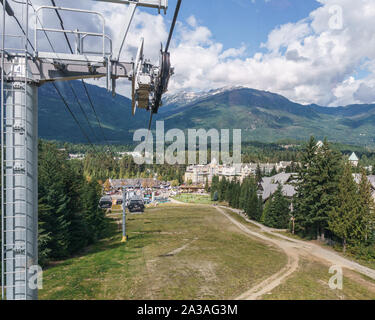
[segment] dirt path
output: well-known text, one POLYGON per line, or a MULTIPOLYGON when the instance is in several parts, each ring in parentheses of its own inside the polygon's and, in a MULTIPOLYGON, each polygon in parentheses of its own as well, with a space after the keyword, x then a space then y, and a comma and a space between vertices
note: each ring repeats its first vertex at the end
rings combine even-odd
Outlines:
POLYGON ((188 205, 190 204, 186 203, 176 200, 172 198, 169 198, 170 202, 170 203, 182 205, 188 205))
POLYGON ((199 239, 196 238, 191 241, 187 243, 181 247, 174 250, 162 256, 173 256, 179 253, 184 250, 188 247, 194 242, 199 239))
POLYGON ((308 258, 312 256, 325 263, 356 271, 369 277, 375 280, 375 270, 363 266, 355 262, 345 258, 334 252, 323 248, 318 245, 291 238, 275 232, 277 230, 265 226, 246 218, 245 219, 253 224, 257 225, 260 229, 255 231, 250 229, 245 225, 235 219, 228 214, 224 212, 224 208, 232 211, 237 214, 243 216, 242 212, 238 210, 224 207, 216 207, 216 209, 235 225, 245 233, 268 242, 284 251, 288 257, 288 264, 280 271, 243 294, 236 298, 240 300, 254 300, 271 291, 282 283, 289 276, 298 269, 299 257, 303 256, 308 258))

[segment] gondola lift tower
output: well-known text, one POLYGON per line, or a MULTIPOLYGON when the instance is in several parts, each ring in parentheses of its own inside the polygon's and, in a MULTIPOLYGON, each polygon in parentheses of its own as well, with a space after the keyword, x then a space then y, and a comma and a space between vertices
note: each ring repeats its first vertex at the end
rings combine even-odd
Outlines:
POLYGON ((137 108, 147 109, 152 114, 156 113, 161 103, 161 95, 167 91, 169 79, 173 72, 170 65, 168 47, 181 1, 179 0, 166 50, 160 50, 160 66, 155 66, 143 58, 143 39, 135 60, 120 61, 121 51, 126 45, 127 36, 137 7, 154 8, 165 13, 168 7, 168 0, 95 0, 99 1, 128 5, 127 12, 124 17, 121 41, 116 51, 112 51, 112 40, 105 33, 105 19, 101 12, 52 6, 41 6, 35 9, 30 0, 1 0, 3 10, 2 14, 1 53, 1 163, 1 222, 2 299, 13 300, 22 300, 37 299, 38 289, 35 285, 35 274, 38 263, 38 154, 38 87, 48 82, 98 78, 105 78, 107 90, 115 94, 116 82, 121 77, 132 81, 132 106, 133 116, 137 108), (100 32, 92 32, 56 29, 43 26, 41 17, 44 12, 53 10, 59 12, 87 14, 96 17, 101 21, 100 32), (73 35, 76 40, 74 53, 56 52, 51 44, 52 51, 40 51, 38 41, 41 33, 47 37, 56 33, 73 35), (6 30, 7 19, 16 19, 23 35, 14 35, 12 30, 6 30), (90 37, 96 39, 101 48, 94 50, 87 48, 87 41, 90 37), (34 31, 29 29, 31 17, 35 17, 34 31), (23 12, 21 21, 17 19, 15 12, 23 12), (18 47, 7 45, 17 42, 22 44, 18 47), (29 37, 29 32, 33 32, 33 37, 29 37))

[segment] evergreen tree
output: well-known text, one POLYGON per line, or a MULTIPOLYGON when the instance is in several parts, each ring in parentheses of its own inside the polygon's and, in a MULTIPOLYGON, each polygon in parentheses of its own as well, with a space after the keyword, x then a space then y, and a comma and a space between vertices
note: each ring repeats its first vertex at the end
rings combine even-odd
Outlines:
POLYGON ((374 200, 372 196, 372 191, 371 184, 367 178, 365 170, 362 167, 361 172, 361 176, 359 186, 359 209, 360 211, 358 224, 359 222, 360 226, 357 231, 357 238, 359 242, 364 243, 370 244, 374 243, 375 221, 375 205, 374 200))
POLYGON ((331 231, 343 241, 343 251, 345 252, 347 248, 347 244, 354 238, 357 233, 358 221, 360 210, 359 208, 360 202, 357 185, 354 181, 352 174, 352 169, 350 164, 346 162, 344 169, 338 188, 338 192, 336 195, 336 206, 332 208, 329 214, 329 219, 328 224, 331 231))
POLYGON ((249 178, 248 187, 249 187, 247 196, 246 201, 246 206, 245 211, 250 219, 256 220, 259 221, 261 216, 261 214, 259 200, 257 192, 258 191, 257 184, 253 176, 249 178))
POLYGON ((98 204, 100 199, 100 187, 95 181, 91 181, 86 183, 83 189, 82 195, 83 213, 87 228, 89 242, 92 243, 102 238, 107 234, 107 230, 108 224, 105 216, 104 211, 98 208, 98 204))
POLYGON ((269 174, 272 176, 276 175, 277 173, 277 171, 275 165, 272 169, 271 173, 269 174))
POLYGON ((250 185, 249 184, 249 178, 245 178, 240 188, 239 203, 239 208, 243 210, 247 209, 246 208, 246 205, 249 194, 250 185))
POLYGON ((218 194, 219 192, 219 201, 224 201, 226 200, 225 196, 226 198, 227 185, 227 181, 225 177, 222 177, 222 178, 219 183, 218 194))
POLYGON ((266 202, 263 208, 262 214, 260 220, 261 223, 265 224, 266 216, 268 216, 271 203, 272 203, 272 198, 267 201, 266 202))
POLYGON ((209 187, 208 177, 206 175, 205 184, 205 189, 206 193, 208 193, 210 188, 209 187))
POLYGON ((51 143, 47 143, 40 146, 39 157, 39 174, 38 181, 39 183, 40 223, 45 231, 44 235, 53 234, 49 239, 45 238, 46 246, 50 252, 51 258, 57 259, 69 256, 69 224, 70 226, 69 216, 70 212, 67 211, 69 199, 66 193, 64 182, 64 174, 63 165, 65 158, 63 154, 59 152, 51 143))
POLYGON ((333 207, 338 188, 338 184, 342 170, 342 164, 341 155, 336 150, 332 150, 325 139, 323 145, 318 147, 315 139, 312 136, 301 154, 301 166, 298 173, 297 183, 295 184, 297 193, 294 201, 295 215, 296 231, 306 237, 324 239, 324 235, 328 225, 328 213, 333 207))
POLYGON ((263 217, 264 223, 267 226, 274 228, 281 229, 285 229, 288 227, 290 218, 290 201, 284 196, 282 186, 279 184, 277 189, 269 203, 263 217))
POLYGON ((259 164, 258 162, 256 169, 256 181, 259 185, 262 181, 262 177, 263 178, 261 169, 259 164))
MULTIPOLYGON (((218 192, 219 188, 219 177, 215 175, 212 179, 210 191, 211 195, 211 196, 212 201, 215 193, 216 192, 218 192)), ((213 200, 216 201, 218 200, 213 200)))

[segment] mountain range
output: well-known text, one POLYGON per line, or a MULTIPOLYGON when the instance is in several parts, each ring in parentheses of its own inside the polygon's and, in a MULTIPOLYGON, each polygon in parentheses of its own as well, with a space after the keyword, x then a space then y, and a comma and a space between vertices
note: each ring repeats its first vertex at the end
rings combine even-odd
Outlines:
MULTIPOLYGON (((202 93, 185 92, 167 96, 164 100, 164 105, 153 120, 164 120, 166 129, 177 128, 184 130, 189 128, 218 129, 242 129, 242 141, 273 142, 286 139, 291 140, 305 140, 312 135, 319 139, 326 137, 331 141, 349 144, 375 146, 375 104, 357 105, 351 105, 343 107, 327 107, 315 105, 303 105, 295 103, 280 95, 274 93, 241 87, 234 87, 220 89, 202 93)), ((105 143, 128 144, 132 142, 134 130, 148 127, 149 114, 142 110, 138 110, 134 118, 131 114, 131 100, 118 94, 114 97, 103 88, 87 84, 88 88, 95 109, 94 113, 80 81, 73 81, 72 85, 76 92, 84 112, 82 112, 69 86, 63 83, 58 84, 72 111, 76 116, 86 134, 93 143, 105 143), (85 113, 88 119, 90 127, 87 123, 85 113), (101 121, 99 126, 97 117, 101 121)), ((88 142, 51 85, 47 84, 39 87, 39 136, 44 139, 74 142, 88 142)))

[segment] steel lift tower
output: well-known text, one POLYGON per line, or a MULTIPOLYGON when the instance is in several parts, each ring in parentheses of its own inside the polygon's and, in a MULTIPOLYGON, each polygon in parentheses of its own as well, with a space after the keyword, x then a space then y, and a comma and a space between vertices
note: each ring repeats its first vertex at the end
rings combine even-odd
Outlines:
POLYGON ((169 61, 169 53, 161 51, 161 66, 153 66, 143 58, 143 40, 135 61, 120 61, 121 52, 126 43, 127 36, 136 8, 145 7, 166 11, 168 6, 168 0, 96 0, 128 5, 127 13, 124 19, 122 40, 114 54, 112 48, 112 41, 105 33, 105 21, 102 13, 85 10, 48 6, 34 7, 30 0, 2 0, 1 63, 1 181, 1 261, 2 299, 13 300, 37 299, 38 290, 35 285, 35 274, 38 261, 38 132, 38 87, 47 82, 94 78, 105 78, 108 90, 115 93, 116 79, 127 78, 133 82, 133 113, 137 106, 155 113, 160 103, 160 95, 166 91, 169 78, 172 73, 169 61), (44 12, 54 10, 96 16, 101 23, 100 32, 83 32, 76 30, 62 30, 43 26, 41 17, 44 12), (38 40, 41 35, 48 36, 56 33, 69 34, 76 38, 75 52, 69 54, 56 52, 52 46, 52 51, 40 51, 38 40), (21 36, 14 34, 14 30, 7 30, 8 21, 15 18, 22 32, 21 36), (87 40, 93 37, 101 49, 87 48, 87 40), (35 29, 28 30, 32 16, 35 20, 35 29), (29 32, 35 36, 29 38, 29 32))

